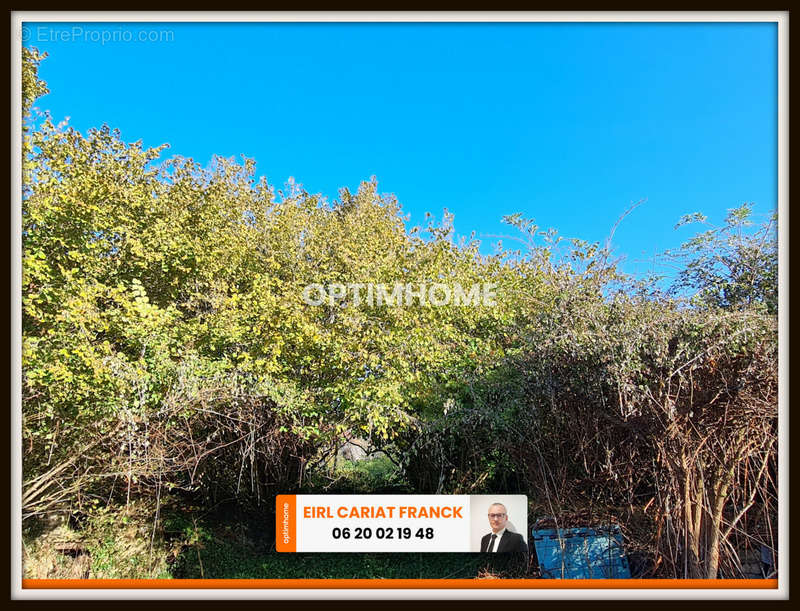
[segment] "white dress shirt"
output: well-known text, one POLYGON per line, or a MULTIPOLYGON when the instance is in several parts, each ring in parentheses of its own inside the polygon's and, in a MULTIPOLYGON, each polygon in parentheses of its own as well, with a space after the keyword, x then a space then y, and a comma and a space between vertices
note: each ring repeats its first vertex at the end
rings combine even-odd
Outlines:
POLYGON ((501 539, 507 528, 503 528, 503 529, 496 533, 492 532, 490 535, 489 542, 490 547, 491 545, 491 534, 496 534, 496 538, 494 541, 494 548, 490 552, 497 552, 501 539))

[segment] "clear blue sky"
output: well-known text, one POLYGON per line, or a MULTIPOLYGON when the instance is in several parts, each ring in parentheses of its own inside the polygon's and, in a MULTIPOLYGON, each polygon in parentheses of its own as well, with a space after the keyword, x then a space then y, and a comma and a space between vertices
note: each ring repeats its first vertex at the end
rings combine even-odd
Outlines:
MULTIPOLYGON (((454 213, 456 231, 462 235, 510 233, 499 219, 517 211, 566 236, 603 242, 617 218, 633 201, 648 198, 616 231, 614 245, 629 272, 645 272, 652 254, 676 246, 692 232, 672 229, 681 215, 700 210, 719 223, 727 210, 751 200, 764 215, 777 207, 777 28, 776 24, 50 24, 26 24, 25 42, 51 54, 40 69, 52 92, 37 104, 82 131, 106 123, 121 130, 125 141, 143 140, 145 145, 171 144, 169 152, 207 163, 213 154, 254 157, 258 172, 279 188, 291 175, 309 191, 336 198, 338 189, 377 175, 380 191, 395 193, 414 224, 423 224, 426 210, 440 217, 444 207, 454 213), (135 42, 141 31, 172 31, 163 42, 135 42), (129 32, 134 42, 100 42, 101 32, 129 32)), ((485 238, 484 252, 491 252, 494 238, 485 238)))

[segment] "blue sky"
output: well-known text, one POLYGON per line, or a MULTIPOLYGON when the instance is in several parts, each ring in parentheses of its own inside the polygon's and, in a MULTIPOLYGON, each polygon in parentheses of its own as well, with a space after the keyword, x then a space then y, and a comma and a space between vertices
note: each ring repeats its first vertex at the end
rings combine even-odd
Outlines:
POLYGON ((426 210, 440 218, 444 207, 454 214, 458 234, 477 233, 491 253, 492 235, 511 232, 499 219, 517 211, 566 236, 603 242, 617 219, 635 200, 648 199, 617 228, 613 243, 628 272, 647 272, 654 253, 678 246, 693 231, 672 229, 683 214, 701 210, 719 224, 728 210, 748 200, 764 215, 777 207, 777 26, 773 24, 202 24, 27 24, 25 42, 49 53, 39 72, 52 91, 37 104, 82 131, 106 123, 121 130, 125 141, 143 140, 146 146, 170 143, 169 155, 179 154, 207 164, 213 154, 254 157, 259 172, 278 188, 291 176, 309 191, 336 198, 338 189, 377 176, 380 191, 395 193, 414 224, 424 225, 426 210), (140 32, 171 32, 160 42, 136 42, 140 32), (123 31, 134 40, 102 43, 103 30, 121 39, 123 31))

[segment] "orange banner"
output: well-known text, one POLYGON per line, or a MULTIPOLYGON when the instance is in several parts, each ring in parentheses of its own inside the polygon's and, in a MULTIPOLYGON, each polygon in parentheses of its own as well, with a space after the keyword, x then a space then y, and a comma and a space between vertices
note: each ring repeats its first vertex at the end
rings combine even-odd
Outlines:
POLYGON ((295 495, 277 495, 276 500, 276 550, 279 552, 296 552, 296 499, 295 495))
POLYGON ((142 580, 120 579, 22 579, 22 587, 26 589, 532 589, 627 589, 778 589, 778 579, 719 579, 715 580, 693 579, 581 579, 570 580, 550 579, 148 579, 142 580))

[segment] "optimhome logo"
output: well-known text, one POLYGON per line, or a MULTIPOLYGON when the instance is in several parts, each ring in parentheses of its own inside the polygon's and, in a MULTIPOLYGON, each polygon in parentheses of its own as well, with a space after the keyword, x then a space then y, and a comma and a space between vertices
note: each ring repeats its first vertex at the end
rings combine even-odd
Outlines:
POLYGON ((391 306, 396 307, 418 305, 445 306, 449 305, 462 306, 481 306, 492 307, 496 306, 496 283, 484 283, 474 284, 466 288, 457 283, 452 285, 439 283, 396 283, 392 285, 365 283, 349 283, 347 284, 309 284, 304 288, 302 296, 304 303, 313 306, 329 305, 333 306, 343 302, 347 299, 349 304, 356 306, 363 304, 370 306, 391 306))

